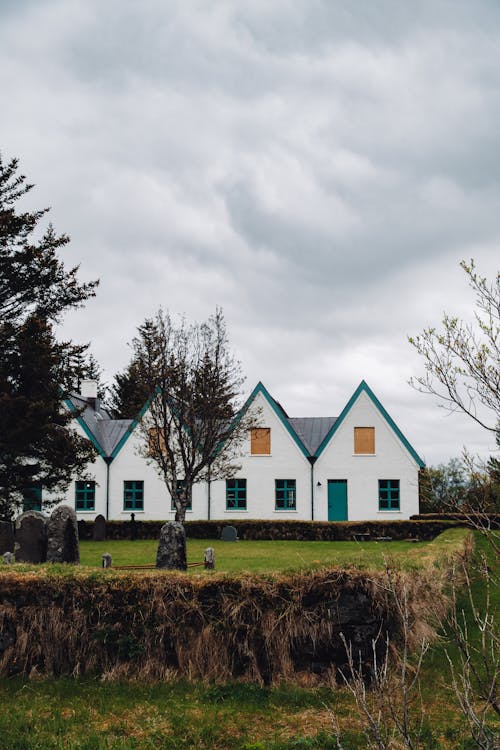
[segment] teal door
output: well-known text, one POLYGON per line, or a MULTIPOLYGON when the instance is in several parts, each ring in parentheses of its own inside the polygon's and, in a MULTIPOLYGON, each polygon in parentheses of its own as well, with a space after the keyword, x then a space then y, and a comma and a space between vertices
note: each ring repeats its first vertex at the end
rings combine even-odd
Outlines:
POLYGON ((328 521, 348 521, 347 500, 347 480, 343 479, 338 480, 328 480, 328 521))

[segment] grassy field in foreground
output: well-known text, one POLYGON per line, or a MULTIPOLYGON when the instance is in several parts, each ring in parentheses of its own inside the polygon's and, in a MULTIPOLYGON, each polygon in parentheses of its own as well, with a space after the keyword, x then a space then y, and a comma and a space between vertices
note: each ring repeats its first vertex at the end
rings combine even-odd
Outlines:
MULTIPOLYGON (((361 750, 367 747, 361 716, 348 689, 309 688, 286 685, 269 688, 239 683, 215 685, 177 681, 162 684, 114 683, 90 679, 66 678, 40 680, 35 677, 29 681, 16 678, 0 680, 0 735, 2 750, 217 750, 339 750, 331 719, 334 714, 340 729, 343 750, 361 750)), ((457 655, 451 635, 444 626, 441 635, 426 654, 421 677, 422 699, 424 711, 423 730, 417 750, 473 750, 466 721, 462 716, 450 685, 450 675, 446 653, 457 663, 457 655)), ((476 576, 472 585, 476 606, 481 606, 485 593, 483 581, 476 576)), ((471 607, 467 592, 459 594, 459 605, 471 623, 471 607)), ((474 644, 479 645, 479 633, 471 632, 474 644)), ((485 550, 485 543, 478 537, 478 550, 485 550)), ((415 700, 411 710, 419 711, 420 700, 415 700)))
MULTIPOLYGON (((445 532, 431 542, 416 542, 394 541, 381 543, 373 541, 367 542, 240 541, 235 543, 222 542, 218 540, 188 540, 187 545, 188 562, 198 562, 203 560, 203 551, 209 546, 214 547, 216 555, 216 569, 221 572, 271 572, 312 569, 327 566, 354 566, 366 569, 381 569, 387 557, 404 569, 420 568, 439 563, 441 558, 460 550, 468 533, 465 529, 454 528, 445 532)), ((112 555, 114 565, 155 563, 157 544, 155 540, 82 542, 80 546, 82 566, 100 567, 103 553, 108 552, 112 555)), ((195 573, 202 572, 203 568, 192 568, 195 573)))

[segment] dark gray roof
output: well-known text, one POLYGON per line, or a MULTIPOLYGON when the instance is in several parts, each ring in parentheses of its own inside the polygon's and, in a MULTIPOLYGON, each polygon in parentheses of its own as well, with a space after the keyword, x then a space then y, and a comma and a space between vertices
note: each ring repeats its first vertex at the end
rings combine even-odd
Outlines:
POLYGON ((96 438, 103 449, 106 456, 110 456, 115 448, 126 433, 133 421, 134 420, 126 419, 116 420, 109 419, 105 420, 101 420, 97 425, 97 430, 96 438))
POLYGON ((75 408, 79 410, 83 408, 80 417, 101 448, 105 456, 109 457, 129 428, 133 421, 129 419, 123 419, 117 420, 111 419, 109 414, 97 398, 93 403, 76 394, 72 394, 69 399, 75 408))
POLYGON ((288 421, 292 428, 308 450, 310 455, 314 456, 321 443, 337 419, 336 417, 306 417, 302 418, 288 418, 288 421))

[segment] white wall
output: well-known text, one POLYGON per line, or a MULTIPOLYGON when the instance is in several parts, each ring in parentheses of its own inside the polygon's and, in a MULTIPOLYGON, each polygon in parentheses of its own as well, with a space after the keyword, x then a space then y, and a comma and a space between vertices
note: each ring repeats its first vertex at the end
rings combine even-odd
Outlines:
MULTIPOLYGON (((328 479, 347 479, 348 507, 348 520, 405 519, 418 512, 418 465, 364 391, 359 396, 330 442, 314 465, 314 520, 328 520, 328 479), (378 507, 378 479, 400 479, 400 511, 380 511, 378 507), (356 426, 373 426, 375 430, 375 455, 366 456, 354 455, 354 430, 356 426)), ((230 520, 234 518, 311 520, 311 468, 310 464, 263 394, 259 392, 250 408, 260 409, 259 425, 271 428, 271 456, 251 456, 250 451, 250 435, 244 446, 240 469, 234 477, 247 479, 247 510, 228 510, 226 506, 226 480, 212 481, 210 518, 230 520), (296 479, 296 510, 276 510, 275 505, 275 479, 296 479)), ((131 511, 124 509, 124 480, 140 480, 144 481, 144 511, 135 511, 137 519, 152 520, 174 519, 169 493, 153 464, 147 462, 141 452, 142 438, 140 430, 135 429, 110 465, 109 500, 109 518, 115 520, 129 520, 131 511)), ((78 511, 78 518, 91 520, 98 514, 106 515, 106 464, 100 456, 88 468, 88 474, 97 482, 95 512, 78 511)), ((186 514, 187 520, 207 519, 208 515, 208 488, 205 482, 193 487, 193 509, 186 514)), ((73 482, 68 489, 64 502, 74 507, 75 487, 73 482)), ((83 435, 83 429, 76 423, 76 430, 83 435)))
MULTIPOLYGON (((75 482, 79 480, 88 479, 92 480, 96 482, 95 493, 95 511, 78 511, 77 515, 79 519, 92 520, 99 514, 105 515, 106 509, 106 481, 107 467, 101 456, 97 455, 94 461, 88 464, 85 470, 81 475, 75 476, 67 488, 62 499, 60 504, 66 504, 74 508, 75 506, 75 482)), ((73 428, 78 435, 88 438, 78 421, 74 420, 72 424, 73 428)), ((42 487, 42 509, 44 511, 43 502, 51 497, 42 487)), ((62 497, 58 492, 57 497, 62 497)))
POLYGON ((214 481, 211 488, 211 519, 217 519, 248 518, 255 519, 287 519, 302 520, 311 518, 310 467, 309 463, 265 397, 259 392, 250 408, 261 411, 258 417, 260 427, 269 427, 271 431, 271 455, 255 456, 250 455, 250 435, 246 442, 241 459, 241 469, 236 473, 235 478, 247 478, 247 510, 226 510, 226 484, 224 480, 214 481), (275 479, 296 479, 296 510, 275 510, 275 479))
POLYGON ((315 510, 315 520, 328 520, 328 479, 347 479, 348 520, 408 519, 410 515, 418 513, 418 465, 365 392, 361 393, 330 442, 316 462, 314 470, 315 510), (378 511, 378 479, 400 479, 400 511, 378 511), (375 455, 354 455, 354 430, 355 426, 362 427, 374 426, 375 430, 375 455), (317 481, 321 482, 321 487, 317 487, 317 481))

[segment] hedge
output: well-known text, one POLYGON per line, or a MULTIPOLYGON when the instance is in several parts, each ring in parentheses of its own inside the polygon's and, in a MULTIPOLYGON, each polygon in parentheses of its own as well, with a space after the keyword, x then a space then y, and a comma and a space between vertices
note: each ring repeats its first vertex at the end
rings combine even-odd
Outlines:
POLYGON ((464 525, 474 528, 486 527, 488 526, 494 529, 500 529, 500 514, 496 513, 460 513, 436 513, 420 514, 411 516, 411 520, 425 521, 429 520, 433 521, 440 520, 449 521, 447 520, 459 521, 464 525))
MULTIPOLYGON (((236 528, 240 539, 249 540, 343 541, 352 540, 356 534, 369 534, 371 538, 382 537, 390 537, 397 540, 409 539, 422 540, 431 540, 447 529, 465 525, 459 519, 401 520, 344 522, 296 521, 284 520, 232 520, 194 521, 186 521, 185 526, 187 538, 206 539, 219 539, 224 526, 231 525, 236 528)), ((167 521, 124 521, 107 521, 106 526, 106 539, 130 539, 133 534, 136 539, 158 539, 162 525, 167 521)), ((78 521, 80 540, 92 540, 93 522, 78 521)))

